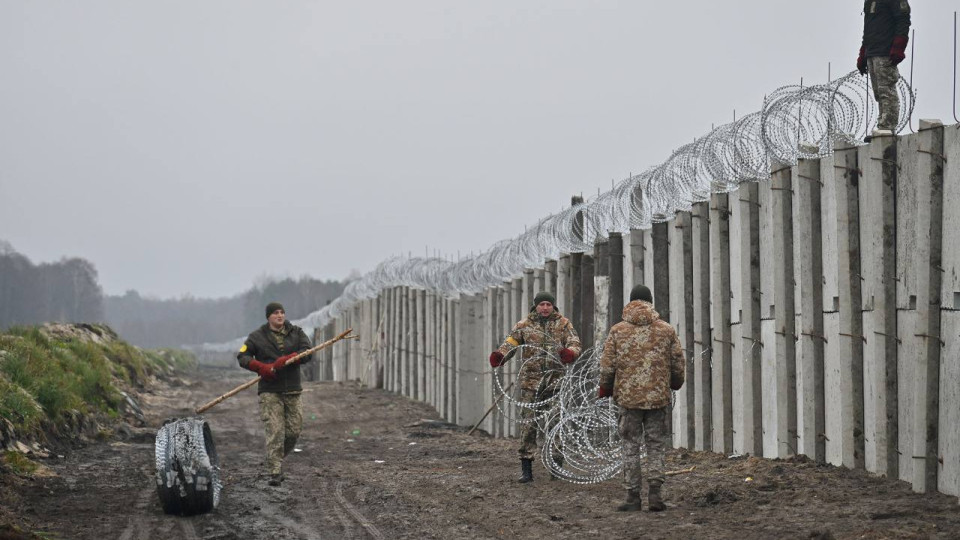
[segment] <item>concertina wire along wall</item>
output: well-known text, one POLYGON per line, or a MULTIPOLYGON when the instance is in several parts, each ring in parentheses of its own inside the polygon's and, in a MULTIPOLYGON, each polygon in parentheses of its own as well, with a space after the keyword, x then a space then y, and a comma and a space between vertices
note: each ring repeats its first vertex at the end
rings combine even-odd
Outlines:
MULTIPOLYGON (((391 257, 382 262, 372 271, 347 286, 342 295, 323 308, 294 323, 308 329, 323 327, 364 300, 376 297, 383 290, 397 286, 417 287, 444 295, 473 294, 521 274, 525 268, 537 266, 564 253, 587 252, 610 232, 627 232, 631 229, 649 229, 653 224, 670 220, 677 212, 690 210, 695 203, 707 201, 712 193, 734 192, 741 183, 769 180, 772 162, 791 166, 800 159, 830 156, 836 144, 859 145, 875 123, 876 105, 870 95, 867 78, 854 71, 825 85, 780 87, 765 97, 762 110, 713 129, 710 133, 676 150, 664 163, 622 181, 610 191, 544 219, 515 238, 500 241, 476 256, 455 261, 432 257, 391 257)), ((915 94, 902 76, 897 85, 901 106, 897 132, 908 124, 915 102, 915 94)), ((201 345, 202 351, 223 352, 238 349, 244 338, 225 343, 201 345)))

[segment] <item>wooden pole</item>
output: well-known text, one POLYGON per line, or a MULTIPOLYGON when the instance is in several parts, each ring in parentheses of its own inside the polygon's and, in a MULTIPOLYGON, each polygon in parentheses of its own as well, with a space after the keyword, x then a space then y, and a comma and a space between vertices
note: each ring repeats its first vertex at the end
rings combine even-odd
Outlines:
POLYGON ((511 382, 504 390, 503 392, 486 411, 485 413, 468 432, 467 435, 471 435, 483 421, 492 411, 503 398, 506 394, 513 386, 514 382, 511 382))
MULTIPOLYGON (((195 409, 195 414, 200 414, 229 398, 259 382, 260 378, 259 376, 243 384, 205 404, 195 409)), ((284 367, 297 364, 301 358, 330 346, 336 342, 345 339, 352 339, 359 336, 350 336, 352 329, 347 330, 330 340, 298 354, 289 361, 284 367)))

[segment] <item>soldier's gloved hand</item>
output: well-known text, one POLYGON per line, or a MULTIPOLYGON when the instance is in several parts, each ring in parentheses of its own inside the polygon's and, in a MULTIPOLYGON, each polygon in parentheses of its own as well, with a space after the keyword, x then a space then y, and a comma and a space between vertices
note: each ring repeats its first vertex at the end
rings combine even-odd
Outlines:
POLYGON ((277 371, 284 367, 289 361, 297 355, 297 353, 292 353, 287 355, 279 357, 272 365, 274 371, 277 371))
POLYGON ((894 36, 890 53, 890 58, 893 65, 897 65, 905 59, 905 51, 908 41, 908 36, 894 36))
POLYGON ((865 54, 865 47, 861 46, 857 60, 856 65, 859 72, 864 75, 867 73, 867 70, 865 54))
POLYGON ((572 363, 576 359, 576 355, 570 348, 564 348, 559 350, 558 354, 562 363, 564 364, 568 364, 572 363))
POLYGON ((598 388, 598 396, 597 394, 598 399, 612 396, 612 391, 611 387, 601 385, 598 388))
POLYGON ((271 364, 266 364, 252 359, 249 364, 249 369, 258 373, 262 379, 269 381, 275 380, 276 376, 271 364))
POLYGON ((494 368, 498 367, 502 365, 504 361, 504 356, 501 352, 497 351, 493 351, 490 355, 489 360, 491 367, 494 368))

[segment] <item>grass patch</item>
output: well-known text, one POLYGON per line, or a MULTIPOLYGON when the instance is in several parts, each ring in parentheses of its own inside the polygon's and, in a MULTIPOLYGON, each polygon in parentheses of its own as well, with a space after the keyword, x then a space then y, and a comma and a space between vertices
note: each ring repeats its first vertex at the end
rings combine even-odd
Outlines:
POLYGON ((13 451, 6 451, 3 455, 3 460, 6 467, 16 474, 23 476, 28 476, 36 472, 39 466, 34 462, 19 452, 13 451))
MULTIPOLYGON (((48 337, 39 328, 19 327, 0 334, 0 416, 10 421, 19 431, 30 432, 38 427, 44 416, 55 421, 67 412, 75 410, 84 413, 100 413, 116 419, 123 399, 119 389, 125 385, 143 386, 151 376, 187 370, 196 367, 196 359, 187 352, 167 349, 156 351, 145 351, 121 341, 112 341, 104 344, 74 339, 64 340, 48 337)), ((111 332, 107 327, 103 334, 111 332)))

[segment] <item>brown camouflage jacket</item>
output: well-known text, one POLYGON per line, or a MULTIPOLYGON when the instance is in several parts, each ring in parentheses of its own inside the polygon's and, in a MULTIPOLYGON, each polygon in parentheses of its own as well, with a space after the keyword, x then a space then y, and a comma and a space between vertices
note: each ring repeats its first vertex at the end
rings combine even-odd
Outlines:
POLYGON ((534 310, 528 316, 517 323, 498 350, 509 360, 513 351, 520 345, 527 345, 521 348, 521 358, 524 362, 520 375, 522 389, 537 390, 541 377, 548 372, 561 372, 562 368, 556 354, 560 349, 568 348, 578 357, 581 352, 581 342, 571 322, 556 310, 548 317, 544 319, 534 310))
POLYGON ((623 310, 623 320, 612 327, 604 346, 600 364, 600 385, 607 388, 613 387, 613 399, 619 406, 629 409, 655 409, 667 406, 671 403, 671 387, 677 389, 683 384, 685 372, 685 360, 680 342, 674 328, 668 323, 660 319, 652 304, 638 300, 628 303, 623 310))

